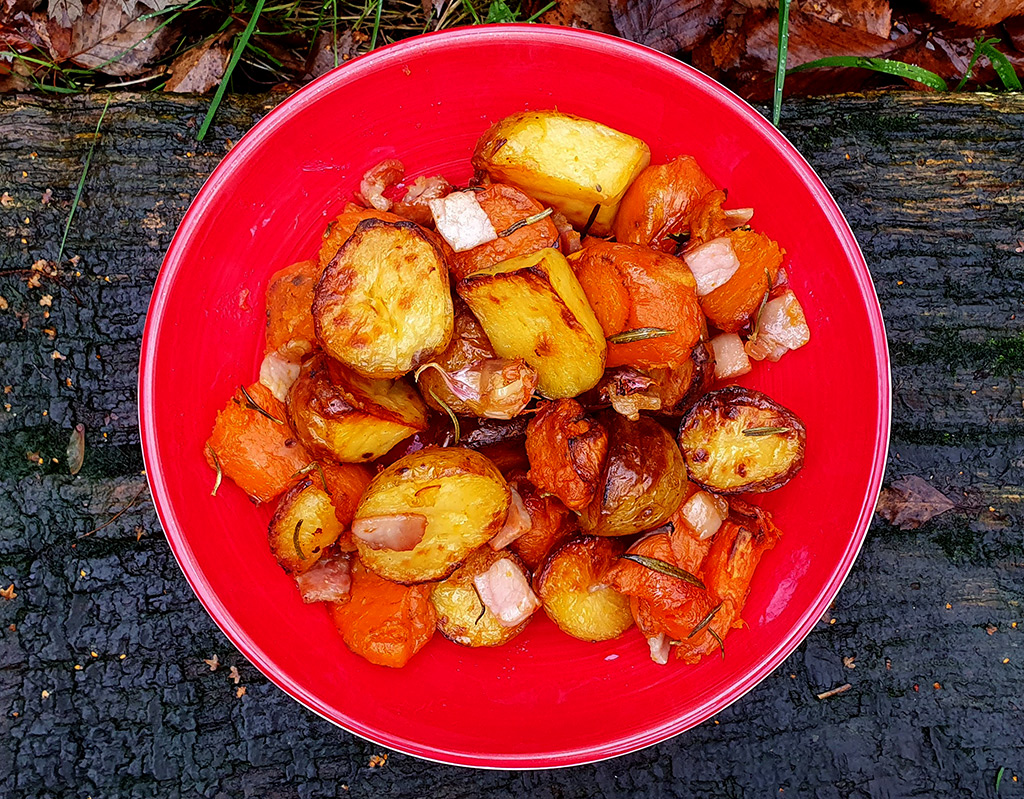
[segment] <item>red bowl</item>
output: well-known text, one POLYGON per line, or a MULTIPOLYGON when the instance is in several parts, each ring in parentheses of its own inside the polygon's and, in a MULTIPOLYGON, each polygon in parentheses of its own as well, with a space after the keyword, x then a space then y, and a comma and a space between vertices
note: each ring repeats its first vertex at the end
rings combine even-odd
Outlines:
POLYGON ((142 342, 139 414, 147 473, 159 516, 187 580, 222 630, 265 675, 302 704, 348 730, 399 751, 452 764, 505 768, 552 767, 596 761, 656 743, 696 725, 743 695, 779 665, 812 628, 841 587, 865 536, 883 474, 890 417, 890 377, 882 317, 865 263, 844 217, 824 186, 798 152, 755 111, 707 77, 669 57, 618 39, 576 30, 514 25, 459 30, 411 39, 357 59, 299 91, 265 118, 233 148, 200 192, 174 238, 155 288, 142 342), (270 553, 265 530, 270 510, 256 507, 232 484, 210 497, 213 475, 202 454, 215 414, 238 383, 255 380, 263 346, 263 292, 272 271, 315 253, 325 224, 348 200, 365 170, 388 156, 402 159, 412 175, 442 173, 455 182, 469 179, 472 144, 491 122, 512 112, 553 107, 605 123, 646 140, 657 163, 682 152, 693 154, 719 185, 728 187, 731 206, 755 206, 755 227, 781 242, 813 335, 809 345, 774 364, 759 364, 746 380, 800 414, 809 430, 805 468, 786 488, 757 499, 774 512, 785 537, 761 562, 743 615, 749 626, 729 634, 727 656, 692 665, 655 666, 635 630, 612 642, 585 644, 560 633, 542 614, 510 646, 470 651, 436 636, 402 671, 375 667, 347 651, 322 606, 306 606, 270 553))

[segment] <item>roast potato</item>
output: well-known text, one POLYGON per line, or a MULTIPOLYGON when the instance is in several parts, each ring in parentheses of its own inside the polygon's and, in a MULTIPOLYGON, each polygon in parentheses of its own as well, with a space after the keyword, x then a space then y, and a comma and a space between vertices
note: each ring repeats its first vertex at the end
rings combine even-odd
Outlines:
POLYGON ((472 553, 463 565, 446 579, 434 585, 431 594, 431 600, 437 612, 437 629, 447 638, 459 644, 470 647, 499 646, 508 642, 524 630, 532 616, 516 626, 509 627, 502 624, 483 603, 473 581, 476 576, 486 571, 493 563, 504 558, 510 559, 528 578, 526 567, 517 556, 506 550, 495 552, 485 545, 472 553))
POLYGON ((708 394, 696 403, 685 418, 679 432, 679 444, 683 452, 690 479, 711 491, 727 494, 771 491, 787 483, 803 466, 806 432, 802 422, 794 413, 759 391, 732 386, 708 394))
POLYGON ((308 477, 290 489, 281 499, 269 524, 269 538, 271 549, 281 566, 290 573, 296 574, 305 572, 319 560, 324 549, 334 543, 345 529, 337 518, 330 496, 308 477))
POLYGON ((414 389, 402 381, 375 380, 364 378, 319 353, 303 364, 298 378, 290 389, 287 413, 298 438, 311 450, 321 455, 352 463, 372 461, 386 453, 397 443, 416 432, 425 430, 428 424, 426 407, 414 389))
POLYGON ((353 524, 353 531, 370 520, 391 517, 422 517, 425 524, 421 539, 410 549, 402 550, 381 546, 376 547, 357 537, 356 542, 360 558, 368 568, 387 579, 403 583, 417 583, 443 579, 452 573, 472 552, 490 539, 503 527, 510 503, 510 491, 503 476, 487 458, 472 450, 452 448, 427 448, 406 456, 385 469, 369 485, 358 506, 353 524))
POLYGON ((606 421, 609 432, 609 446, 602 486, 580 516, 581 530, 597 535, 608 536, 630 535, 657 528, 670 518, 680 505, 687 492, 687 477, 683 458, 672 436, 655 420, 642 416, 635 423, 618 414, 610 414, 606 421))
POLYGON ((564 543, 552 552, 536 579, 537 590, 546 613, 563 632, 585 641, 601 641, 616 638, 633 624, 629 598, 608 585, 605 581, 608 573, 625 549, 624 545, 613 539, 586 535, 575 537, 564 543))
POLYGON ((458 283, 458 290, 482 325, 496 353, 506 359, 521 358, 538 373, 538 390, 549 398, 573 397, 594 386, 603 374, 606 351, 604 333, 578 281, 564 256, 554 248, 511 259, 466 277, 458 283))
POLYGON ((591 226, 591 233, 602 236, 609 234, 621 199, 631 183, 650 162, 650 151, 645 142, 594 121, 551 110, 521 112, 509 116, 493 125, 477 143, 472 160, 474 167, 485 171, 494 181, 515 184, 532 197, 560 211, 577 227, 585 227, 595 206, 601 207, 591 226))
POLYGON ((372 208, 365 208, 349 203, 342 213, 328 224, 324 232, 320 249, 318 255, 318 261, 321 273, 326 269, 337 253, 353 234, 359 223, 368 219, 376 219, 384 221, 396 222, 403 221, 403 218, 389 212, 372 208))
POLYGON ((448 344, 453 331, 453 310, 446 263, 440 248, 413 222, 391 222, 369 219, 361 222, 325 270, 316 288, 312 307, 316 336, 325 352, 365 377, 383 379, 404 375, 448 344))

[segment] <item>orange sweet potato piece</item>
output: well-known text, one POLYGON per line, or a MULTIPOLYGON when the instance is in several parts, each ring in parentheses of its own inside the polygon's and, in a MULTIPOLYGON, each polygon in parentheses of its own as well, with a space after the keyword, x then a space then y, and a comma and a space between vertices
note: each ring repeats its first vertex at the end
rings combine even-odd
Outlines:
POLYGON ((368 570, 356 559, 351 568, 352 581, 349 601, 344 603, 331 603, 329 607, 332 618, 346 645, 352 652, 377 665, 402 668, 433 636, 437 620, 436 610, 430 600, 431 584, 407 586, 388 581, 368 570))
MULTIPOLYGON (((525 255, 546 248, 555 246, 559 239, 559 231, 549 217, 521 228, 508 235, 460 253, 454 253, 450 261, 453 274, 459 279, 516 256, 525 255)), ((496 232, 501 232, 516 223, 543 210, 543 206, 516 187, 494 182, 476 193, 476 198, 489 218, 496 232)))
POLYGON ((588 246, 570 257, 570 261, 607 338, 639 328, 657 328, 674 331, 669 335, 627 343, 609 343, 606 367, 629 365, 641 368, 675 367, 685 362, 704 331, 704 319, 696 293, 696 282, 686 265, 678 258, 637 245, 588 240, 588 246))
POLYGON ((724 332, 736 332, 745 326, 757 312, 778 273, 783 261, 784 252, 777 243, 766 236, 752 231, 734 230, 728 234, 740 265, 736 273, 723 285, 701 298, 700 305, 709 321, 724 332))
POLYGON ((321 461, 307 472, 307 476, 315 486, 324 489, 329 496, 338 522, 344 527, 344 531, 337 540, 336 545, 342 552, 356 552, 356 545, 350 529, 358 504, 372 478, 369 468, 359 464, 321 461))
POLYGON ((613 226, 613 232, 618 242, 639 244, 666 252, 674 252, 678 243, 668 235, 689 232, 694 203, 706 194, 717 188, 692 156, 683 155, 666 164, 650 166, 644 169, 627 190, 620 204, 613 226))
POLYGON ((251 497, 260 502, 267 502, 275 498, 298 479, 297 473, 309 464, 312 458, 287 424, 285 407, 263 384, 255 383, 247 388, 250 397, 266 412, 283 423, 279 424, 252 408, 239 387, 218 416, 205 448, 206 459, 211 468, 217 468, 218 462, 223 475, 231 479, 251 497))
POLYGON ((312 350, 315 336, 311 311, 315 286, 322 272, 319 262, 314 259, 295 263, 273 274, 268 285, 266 297, 266 348, 267 352, 284 349, 290 345, 299 349, 301 354, 312 350))
POLYGON ((520 556, 531 572, 537 571, 555 546, 568 538, 578 528, 574 516, 556 496, 542 494, 523 474, 510 475, 509 482, 519 493, 530 516, 531 529, 511 543, 508 547, 520 556))
POLYGON ((403 218, 389 212, 363 208, 350 203, 336 219, 329 223, 325 231, 318 258, 321 272, 324 270, 347 240, 351 237, 359 223, 368 219, 376 219, 391 222, 403 221, 403 218))
POLYGON ((600 485, 608 449, 608 432, 601 423, 588 417, 579 403, 572 399, 562 399, 542 405, 527 427, 526 450, 530 465, 529 480, 542 491, 556 496, 570 509, 579 511, 589 505, 600 485))
POLYGON ((723 207, 726 197, 725 193, 720 190, 715 190, 706 194, 693 203, 691 214, 689 246, 695 246, 728 234, 730 228, 726 221, 726 217, 723 207))

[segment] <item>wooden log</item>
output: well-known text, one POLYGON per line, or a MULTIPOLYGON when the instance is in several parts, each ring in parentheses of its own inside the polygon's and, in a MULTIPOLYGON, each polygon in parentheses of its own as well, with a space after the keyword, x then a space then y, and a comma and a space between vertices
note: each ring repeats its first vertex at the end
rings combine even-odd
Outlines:
POLYGON ((18 597, 0 601, 0 796, 329 797, 351 794, 399 797, 786 796, 841 797, 991 795, 998 770, 1004 766, 1003 791, 1024 771, 1019 691, 1024 678, 1024 546, 1021 539, 1024 474, 1024 169, 1024 97, 1012 95, 892 93, 786 102, 783 127, 833 191, 862 245, 883 305, 893 356, 894 428, 888 478, 923 475, 958 506, 910 533, 877 521, 831 614, 764 684, 707 724, 651 749, 596 766, 546 773, 470 772, 393 755, 382 768, 368 766, 377 749, 308 713, 258 675, 216 629, 186 585, 161 534, 141 473, 135 401, 138 348, 148 300, 162 256, 189 201, 228 148, 282 97, 232 97, 224 102, 205 145, 193 139, 208 101, 180 96, 114 94, 98 140, 94 132, 104 103, 99 97, 0 97, 0 429, 0 590, 13 583, 18 597), (57 278, 31 278, 33 263, 55 259, 86 155, 96 145, 57 278), (70 431, 79 422, 87 428, 86 464, 75 478, 67 473, 65 452, 70 431), (816 696, 849 682, 851 689, 820 701, 816 696))

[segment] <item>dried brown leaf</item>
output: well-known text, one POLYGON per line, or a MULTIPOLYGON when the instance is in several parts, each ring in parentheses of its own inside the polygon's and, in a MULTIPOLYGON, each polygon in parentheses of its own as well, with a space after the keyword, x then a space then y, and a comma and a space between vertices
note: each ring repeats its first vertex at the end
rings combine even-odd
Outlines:
POLYGON ((227 31, 217 36, 210 37, 177 57, 169 67, 170 77, 163 89, 169 92, 203 94, 218 85, 223 77, 231 54, 231 43, 235 34, 231 31, 227 31))
POLYGON ((955 22, 977 28, 996 24, 1011 17, 1024 14, 1024 0, 926 0, 925 4, 937 13, 955 22))
POLYGON ((609 0, 562 0, 538 19, 540 23, 593 30, 613 35, 618 33, 613 19, 609 0))
POLYGON ((360 46, 367 41, 367 36, 361 32, 348 31, 338 32, 336 39, 333 31, 322 31, 316 40, 306 68, 306 79, 312 79, 317 78, 359 54, 360 46))
POLYGON ((229 672, 229 678, 233 680, 234 684, 237 685, 240 683, 241 677, 236 666, 231 666, 229 672))
POLYGON ((205 663, 210 667, 210 671, 216 671, 220 664, 218 655, 214 654, 210 659, 204 659, 203 663, 205 663))
POLYGON ((116 76, 124 77, 137 75, 147 70, 153 62, 162 56, 170 46, 176 34, 168 27, 162 27, 160 18, 135 19, 124 13, 119 2, 101 0, 93 13, 91 5, 88 13, 74 23, 70 31, 69 60, 80 66, 116 76))
POLYGON ((83 424, 77 424, 71 433, 66 453, 70 472, 71 475, 77 475, 83 466, 86 449, 85 428, 83 424))
POLYGON ((83 5, 82 0, 50 0, 47 6, 47 10, 50 17, 59 25, 66 27, 70 26, 74 21, 80 19, 83 15, 83 5))
POLYGON ((7 589, 0 589, 0 597, 6 600, 10 601, 15 599, 18 595, 15 590, 15 586, 12 582, 7 589))
POLYGON ((876 513, 891 524, 905 530, 914 530, 933 518, 955 507, 954 503, 923 479, 917 476, 910 476, 896 481, 882 492, 876 507, 876 513))
POLYGON ((715 27, 723 20, 730 5, 730 0, 648 0, 644 3, 633 0, 611 0, 610 4, 613 21, 620 34, 625 38, 667 53, 688 52, 712 35, 715 27))

